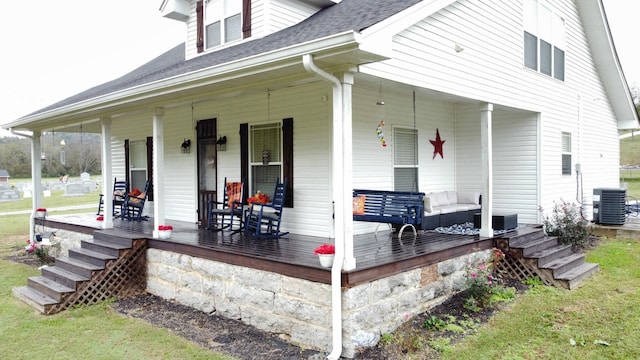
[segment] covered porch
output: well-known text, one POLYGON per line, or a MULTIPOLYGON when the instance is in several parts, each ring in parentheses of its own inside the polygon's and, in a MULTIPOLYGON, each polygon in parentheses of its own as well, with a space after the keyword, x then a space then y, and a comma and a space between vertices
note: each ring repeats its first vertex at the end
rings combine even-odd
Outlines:
MULTIPOLYGON (((195 224, 184 222, 172 221, 173 231, 170 239, 153 238, 154 223, 151 219, 147 221, 132 221, 116 218, 112 229, 101 229, 102 221, 97 221, 94 214, 49 215, 45 220, 36 219, 47 228, 57 232, 70 232, 82 234, 89 237, 98 232, 116 236, 143 238, 147 240, 147 248, 161 250, 244 267, 272 272, 305 280, 327 284, 331 284, 331 268, 322 268, 314 252, 315 248, 324 243, 332 243, 332 239, 291 233, 278 239, 260 239, 241 232, 222 231, 218 232, 200 228, 195 224)), ((478 235, 463 235, 445 234, 432 231, 418 231, 416 237, 409 231, 404 233, 400 240, 392 230, 382 230, 377 233, 354 235, 354 255, 357 260, 357 268, 342 271, 342 287, 351 287, 459 257, 471 253, 492 248, 499 237, 482 237, 478 235)), ((63 255, 66 247, 74 247, 70 243, 62 249, 63 255)))

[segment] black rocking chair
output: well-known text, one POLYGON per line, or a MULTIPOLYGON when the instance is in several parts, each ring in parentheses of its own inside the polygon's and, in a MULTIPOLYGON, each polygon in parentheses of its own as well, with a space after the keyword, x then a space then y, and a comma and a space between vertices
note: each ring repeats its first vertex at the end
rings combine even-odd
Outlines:
POLYGON ((150 185, 150 180, 147 180, 145 186, 144 190, 139 194, 133 194, 130 192, 125 195, 124 201, 122 205, 122 219, 141 221, 139 220, 148 220, 147 217, 142 215, 144 208, 145 203, 147 198, 150 185))
POLYGON ((287 184, 287 178, 284 183, 280 183, 278 178, 276 185, 271 204, 253 204, 245 220, 244 232, 259 238, 278 238, 289 233, 287 232, 280 232, 280 226, 287 184))
MULTIPOLYGON (((112 197, 112 216, 119 216, 122 212, 122 207, 127 191, 128 186, 126 181, 122 180, 118 181, 117 178, 114 178, 112 197)), ((99 203, 97 215, 101 215, 104 208, 104 194, 99 194, 99 203)))

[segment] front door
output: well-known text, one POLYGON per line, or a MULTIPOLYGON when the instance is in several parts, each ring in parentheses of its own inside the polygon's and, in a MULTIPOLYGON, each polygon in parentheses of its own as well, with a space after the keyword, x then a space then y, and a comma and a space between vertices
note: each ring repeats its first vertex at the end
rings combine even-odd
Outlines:
POLYGON ((216 127, 216 119, 199 120, 197 124, 198 169, 198 221, 199 227, 206 227, 207 223, 207 206, 210 200, 216 201, 217 171, 216 127))

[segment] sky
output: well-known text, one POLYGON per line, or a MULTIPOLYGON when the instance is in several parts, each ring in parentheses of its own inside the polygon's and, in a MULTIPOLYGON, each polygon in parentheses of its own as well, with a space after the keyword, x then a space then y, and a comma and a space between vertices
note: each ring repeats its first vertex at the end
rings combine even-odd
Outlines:
MULTIPOLYGON (((0 67, 0 124, 7 123, 60 100, 120 76, 136 68, 186 39, 186 25, 179 21, 163 18, 159 10, 162 0, 63 0, 59 1, 43 0, 17 1, 5 1, 0 15, 0 43, 3 49, 0 67)), ((629 85, 640 84, 640 51, 638 47, 638 29, 634 27, 640 15, 640 0, 603 0, 609 23, 621 64, 629 85)), ((11 135, 4 130, 0 130, 0 136, 11 135)))

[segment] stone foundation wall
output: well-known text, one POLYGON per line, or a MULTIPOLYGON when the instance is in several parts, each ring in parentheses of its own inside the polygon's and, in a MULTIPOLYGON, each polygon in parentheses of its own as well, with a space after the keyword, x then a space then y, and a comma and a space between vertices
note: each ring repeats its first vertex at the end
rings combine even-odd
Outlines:
POLYGON ((52 246, 48 248, 50 256, 56 257, 61 256, 68 256, 69 249, 75 249, 80 248, 82 240, 89 240, 93 238, 93 235, 47 227, 45 232, 50 232, 56 234, 51 239, 52 246))
MULTIPOLYGON (((282 335, 294 344, 330 352, 332 339, 331 324, 331 286, 267 272, 150 248, 147 252, 147 292, 193 307, 202 311, 240 320, 257 328, 282 335)), ((488 261, 491 250, 485 250, 399 274, 347 289, 342 290, 343 318, 343 357, 353 357, 357 350, 352 338, 359 332, 378 335, 393 331, 410 317, 425 311, 443 301, 463 285, 466 262, 488 261)))

